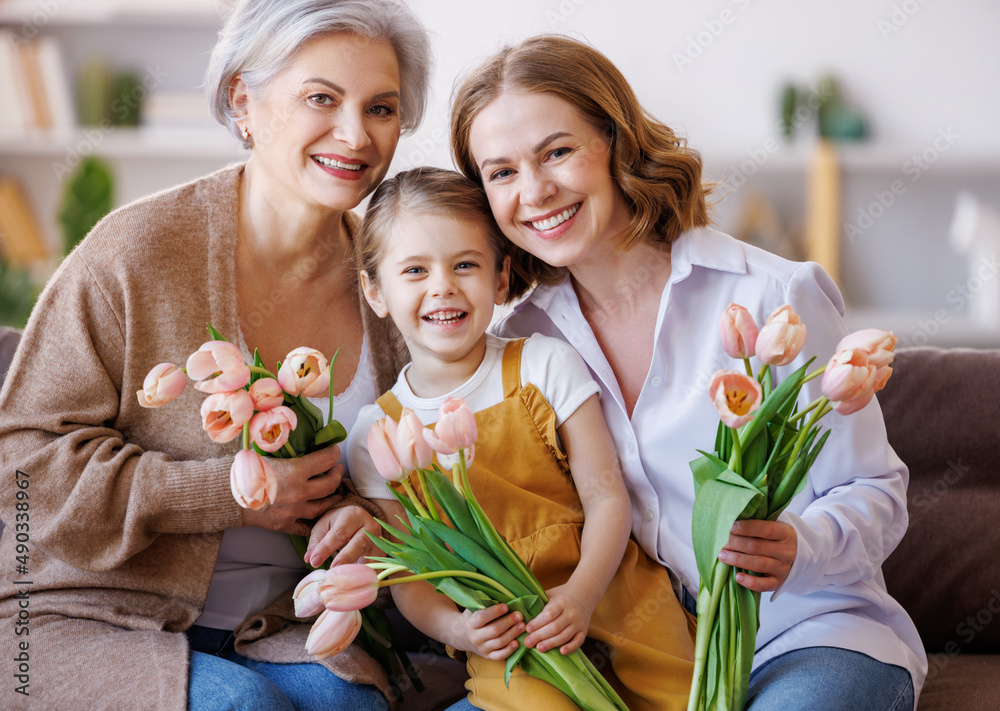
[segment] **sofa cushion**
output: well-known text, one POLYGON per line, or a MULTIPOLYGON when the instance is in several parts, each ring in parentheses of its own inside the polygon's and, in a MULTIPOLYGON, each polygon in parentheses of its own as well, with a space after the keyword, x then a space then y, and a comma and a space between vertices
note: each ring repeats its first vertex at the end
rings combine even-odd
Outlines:
POLYGON ((1000 350, 925 348, 902 349, 897 353, 894 374, 878 397, 885 417, 889 441, 911 471, 908 492, 909 530, 883 567, 888 590, 911 615, 929 652, 947 653, 1000 653, 1000 564, 996 544, 1000 510, 1000 425, 997 420, 1000 385, 1000 350))

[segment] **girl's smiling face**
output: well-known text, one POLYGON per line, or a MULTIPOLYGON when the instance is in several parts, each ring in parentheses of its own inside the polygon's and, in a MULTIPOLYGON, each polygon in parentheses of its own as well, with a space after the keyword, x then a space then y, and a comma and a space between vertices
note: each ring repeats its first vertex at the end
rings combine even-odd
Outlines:
POLYGON ((608 138, 572 105, 554 94, 505 90, 474 118, 470 132, 470 146, 495 218, 506 237, 523 249, 553 266, 566 267, 587 263, 598 263, 614 250, 618 237, 626 228, 630 217, 622 196, 610 174, 610 150, 608 138))
POLYGON ((343 32, 311 38, 292 56, 290 63, 259 91, 249 91, 240 78, 234 83, 233 105, 245 107, 246 113, 239 123, 248 129, 253 139, 252 160, 265 168, 257 172, 267 181, 267 192, 277 201, 293 204, 300 202, 332 210, 347 210, 356 207, 385 177, 399 138, 400 75, 395 52, 390 42, 372 40, 343 32))
POLYGON ((425 381, 445 368, 463 380, 475 372, 485 355, 485 333, 491 321, 495 305, 501 304, 506 296, 509 277, 509 257, 505 257, 500 269, 485 226, 481 221, 431 212, 410 214, 399 218, 390 233, 384 236, 375 284, 364 270, 360 275, 366 299, 379 317, 389 316, 403 335, 413 361, 407 376, 425 381))

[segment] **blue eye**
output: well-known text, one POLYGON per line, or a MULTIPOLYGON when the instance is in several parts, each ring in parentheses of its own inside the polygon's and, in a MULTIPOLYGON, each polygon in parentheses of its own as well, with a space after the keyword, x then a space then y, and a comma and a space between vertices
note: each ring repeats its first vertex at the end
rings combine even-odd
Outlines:
POLYGON ((567 147, 561 147, 554 150, 550 152, 550 156, 554 158, 559 158, 570 153, 571 149, 567 147))
POLYGON ((509 175, 513 174, 513 170, 509 169, 500 169, 489 175, 489 180, 491 181, 508 177, 509 175))

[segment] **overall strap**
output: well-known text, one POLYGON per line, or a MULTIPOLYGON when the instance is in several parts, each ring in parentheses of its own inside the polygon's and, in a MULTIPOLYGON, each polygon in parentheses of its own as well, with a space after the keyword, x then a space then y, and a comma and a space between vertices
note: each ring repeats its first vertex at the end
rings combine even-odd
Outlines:
POLYGON ((521 388, 520 373, 521 355, 525 338, 520 338, 509 341, 506 345, 503 356, 502 365, 502 378, 504 398, 509 398, 516 394, 521 388))
POLYGON ((377 403, 386 414, 398 423, 401 418, 403 408, 397 397, 391 391, 387 391, 382 396, 377 399, 377 403))

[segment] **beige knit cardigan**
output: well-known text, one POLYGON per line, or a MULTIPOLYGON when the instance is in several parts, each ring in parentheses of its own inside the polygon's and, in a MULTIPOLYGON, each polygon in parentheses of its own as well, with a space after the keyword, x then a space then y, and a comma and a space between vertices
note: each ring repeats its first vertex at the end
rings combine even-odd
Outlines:
MULTIPOLYGON (((238 444, 216 445, 201 430, 199 407, 205 396, 189 387, 179 400, 158 411, 140 408, 136 396, 150 367, 165 360, 180 364, 207 339, 207 321, 229 336, 238 333, 234 276, 239 179, 244 167, 237 165, 123 207, 107 216, 63 263, 40 297, 0 395, 0 517, 7 525, 0 548, 0 709, 186 709, 189 649, 183 633, 201 614, 225 528, 241 526, 241 511, 230 493, 229 468, 238 444), (24 567, 18 572, 18 537, 27 549, 24 567), (12 676, 26 663, 28 688, 12 676)), ((241 625, 237 650, 249 657, 282 662, 310 661, 303 648, 309 625, 287 621, 292 609, 287 594, 275 607, 241 625)), ((354 646, 325 665, 343 678, 388 689, 386 676, 372 659, 354 646)))

